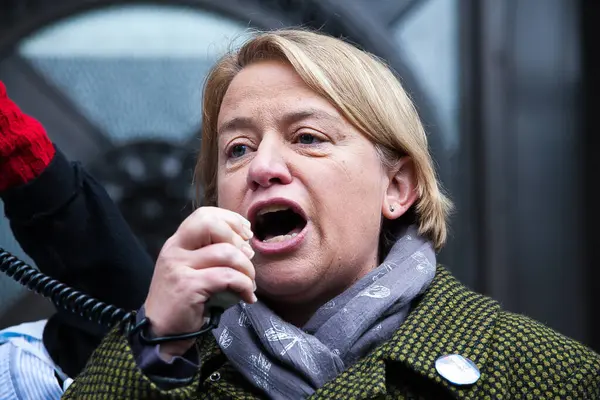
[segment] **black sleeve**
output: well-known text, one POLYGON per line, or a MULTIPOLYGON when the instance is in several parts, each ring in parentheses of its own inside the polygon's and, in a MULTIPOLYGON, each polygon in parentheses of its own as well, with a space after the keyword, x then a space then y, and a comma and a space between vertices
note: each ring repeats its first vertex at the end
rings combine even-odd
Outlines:
MULTIPOLYGON (((13 233, 23 249, 35 262, 42 272, 105 302, 129 310, 137 310, 144 302, 150 283, 154 266, 154 262, 134 235, 118 209, 101 185, 77 163, 70 163, 58 150, 51 163, 39 177, 25 185, 0 194, 5 204, 5 213, 9 220, 13 233)), ((81 337, 79 344, 86 342, 81 352, 90 354, 106 331, 95 324, 90 323, 58 309, 58 314, 52 318, 47 327, 49 340, 56 343, 46 343, 47 347, 57 346, 66 350, 65 342, 73 335, 81 337)), ((81 353, 79 364, 88 357, 81 353)))

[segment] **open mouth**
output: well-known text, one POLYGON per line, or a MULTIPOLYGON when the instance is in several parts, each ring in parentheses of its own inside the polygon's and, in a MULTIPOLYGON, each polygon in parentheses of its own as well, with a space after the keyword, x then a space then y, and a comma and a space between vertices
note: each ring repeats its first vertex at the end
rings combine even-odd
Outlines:
POLYGON ((299 234, 305 228, 307 221, 303 216, 287 206, 279 205, 272 205, 261 209, 257 214, 253 225, 255 237, 262 242, 269 243, 282 242, 293 238, 299 234))

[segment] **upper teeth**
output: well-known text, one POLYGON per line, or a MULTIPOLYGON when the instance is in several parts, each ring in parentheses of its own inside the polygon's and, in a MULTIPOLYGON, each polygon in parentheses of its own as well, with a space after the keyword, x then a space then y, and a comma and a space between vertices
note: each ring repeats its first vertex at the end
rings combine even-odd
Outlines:
POLYGON ((267 213, 281 211, 288 210, 289 208, 288 206, 280 205, 270 205, 261 209, 257 214, 258 217, 267 213))

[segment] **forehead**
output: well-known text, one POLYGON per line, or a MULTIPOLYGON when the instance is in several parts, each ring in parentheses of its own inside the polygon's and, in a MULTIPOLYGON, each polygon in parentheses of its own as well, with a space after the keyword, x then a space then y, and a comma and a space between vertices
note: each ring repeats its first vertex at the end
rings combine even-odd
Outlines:
POLYGON ((303 115, 307 118, 310 114, 320 117, 329 116, 335 118, 341 118, 335 107, 308 87, 292 67, 282 62, 272 61, 264 61, 246 67, 238 73, 231 83, 223 99, 218 118, 218 125, 221 126, 234 118, 242 118, 259 120, 281 118, 290 114, 303 115))

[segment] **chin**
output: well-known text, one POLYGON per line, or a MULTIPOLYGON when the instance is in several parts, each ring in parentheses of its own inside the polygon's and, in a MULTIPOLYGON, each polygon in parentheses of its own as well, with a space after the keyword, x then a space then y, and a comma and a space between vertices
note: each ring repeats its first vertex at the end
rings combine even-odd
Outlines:
POLYGON ((314 290, 317 279, 313 274, 307 274, 306 265, 304 268, 292 266, 279 265, 271 263, 269 265, 261 266, 257 272, 257 279, 258 293, 272 299, 276 299, 303 300, 310 296, 311 289, 314 290))

